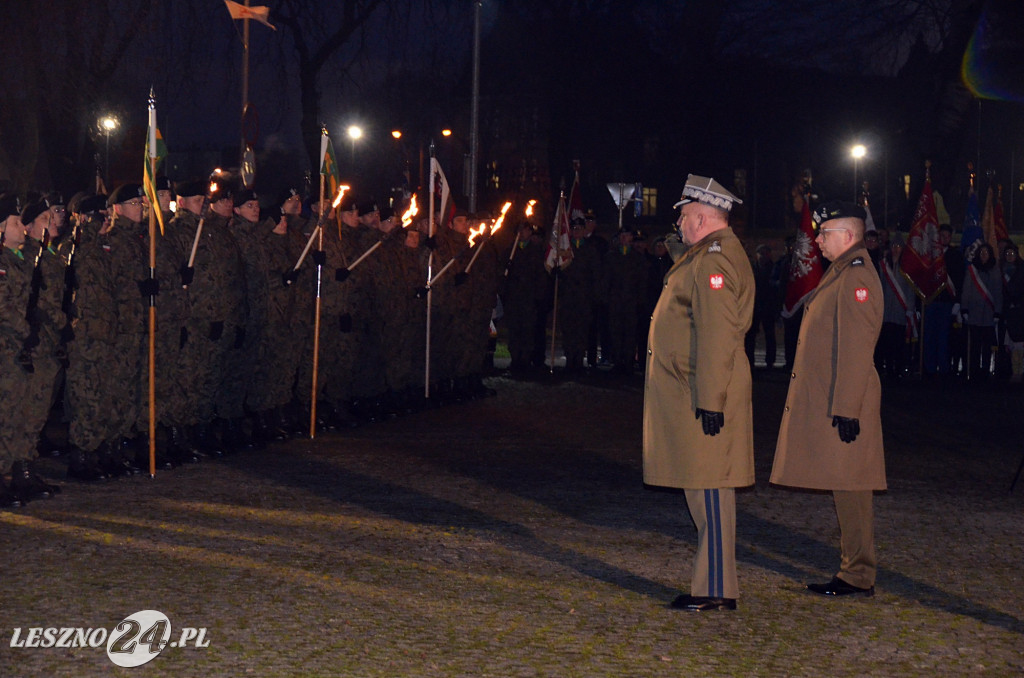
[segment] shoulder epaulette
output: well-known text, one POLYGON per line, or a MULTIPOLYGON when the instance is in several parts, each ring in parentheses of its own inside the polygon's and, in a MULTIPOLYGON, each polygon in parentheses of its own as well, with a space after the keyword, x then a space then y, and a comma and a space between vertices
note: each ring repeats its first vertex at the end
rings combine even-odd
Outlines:
POLYGON ((722 253, 722 248, 719 240, 715 240, 710 245, 707 250, 708 253, 722 253))
POLYGON ((850 266, 863 266, 865 262, 864 261, 863 257, 859 256, 851 260, 850 266))

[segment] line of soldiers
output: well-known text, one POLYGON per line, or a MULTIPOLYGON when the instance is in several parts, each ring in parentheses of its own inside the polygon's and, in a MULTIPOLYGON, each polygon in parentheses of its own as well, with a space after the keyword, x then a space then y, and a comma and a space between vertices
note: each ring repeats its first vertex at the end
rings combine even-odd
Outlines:
POLYGON ((672 264, 662 237, 655 239, 651 252, 644 234, 626 229, 619 230, 611 244, 595 232, 596 224, 592 211, 584 217, 575 217, 571 223, 572 262, 563 269, 547 276, 544 265, 547 244, 543 235, 526 222, 522 224, 502 297, 511 358, 510 372, 516 374, 543 367, 547 348, 545 340, 546 322, 554 300, 553 285, 557 276, 556 331, 561 334, 568 375, 580 373, 586 366, 592 368, 602 363, 613 364, 612 373, 633 374, 639 356, 644 354, 650 316, 661 292, 663 276, 672 264))
POLYGON ((156 236, 156 271, 149 272, 148 201, 140 184, 121 185, 110 196, 78 194, 65 206, 61 196, 0 196, 3 237, 0 258, 0 392, 21 411, 6 419, 0 435, 0 474, 12 473, 9 485, 0 481, 0 508, 55 495, 61 489, 37 476, 33 463, 40 453, 40 435, 59 396, 68 428, 68 477, 88 481, 141 473, 148 465, 148 305, 155 296, 155 391, 157 466, 164 469, 310 432, 315 310, 320 307, 317 374, 318 426, 332 430, 424 408, 428 267, 435 276, 451 259, 456 261, 431 286, 431 405, 494 394, 481 381, 500 276, 498 251, 488 238, 469 246, 470 227, 487 216, 458 212, 429 238, 427 218, 403 229, 393 208, 347 195, 336 209, 324 202, 324 219, 318 220, 319 203, 305 211, 299 189, 289 189, 262 215, 259 197, 250 190, 232 190, 227 180, 171 182, 158 176, 156 189, 166 231, 156 236), (305 259, 301 256, 319 223, 323 228, 305 259))

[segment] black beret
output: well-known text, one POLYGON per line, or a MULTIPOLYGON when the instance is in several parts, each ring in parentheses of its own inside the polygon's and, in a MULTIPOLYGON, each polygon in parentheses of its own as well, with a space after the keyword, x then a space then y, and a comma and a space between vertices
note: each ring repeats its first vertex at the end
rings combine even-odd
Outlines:
POLYGON ((585 219, 582 217, 575 217, 570 221, 572 227, 581 226, 585 226, 585 219))
POLYGON ((862 220, 866 220, 866 213, 863 207, 852 202, 836 201, 825 202, 813 211, 812 219, 816 228, 821 226, 824 222, 835 219, 848 218, 854 218, 862 220))
POLYGON ((209 187, 209 182, 198 180, 191 180, 189 181, 180 181, 175 184, 175 191, 176 195, 185 198, 199 196, 205 196, 209 187))
POLYGON ((79 203, 76 212, 82 214, 98 213, 107 208, 107 195, 100 194, 83 198, 79 203))
POLYGON ((66 205, 63 195, 58 191, 52 191, 45 196, 46 201, 50 207, 57 205, 66 205))
POLYGON ((239 207, 250 201, 257 200, 258 202, 258 197, 252 189, 244 189, 233 195, 233 203, 235 207, 239 207))
POLYGON ((119 186, 108 199, 108 205, 113 205, 123 203, 137 198, 141 198, 144 194, 142 186, 139 184, 130 183, 119 186))
POLYGON ((394 216, 396 216, 395 211, 392 207, 384 206, 379 211, 381 222, 394 216))
POLYGON ((349 193, 345 193, 337 209, 341 212, 349 212, 358 207, 358 203, 356 197, 349 193))
POLYGON ((21 211, 21 204, 17 194, 9 193, 0 195, 0 221, 5 220, 12 215, 19 215, 21 211))
POLYGON ((279 195, 275 204, 280 206, 290 199, 297 196, 301 197, 302 193, 298 188, 293 187, 289 187, 280 194, 279 195))
POLYGON ((471 216, 467 209, 459 208, 454 211, 452 218, 456 218, 463 217, 469 218, 471 216))
POLYGON ((219 202, 219 201, 227 199, 232 199, 232 192, 229 186, 224 183, 214 182, 210 186, 214 189, 210 191, 209 198, 211 203, 219 202))
POLYGON ((376 201, 372 199, 358 203, 358 212, 360 217, 370 214, 374 212, 379 212, 379 208, 376 201))
POLYGON ((156 178, 155 185, 156 191, 167 190, 172 190, 172 186, 171 182, 168 177, 161 175, 156 178))
POLYGON ((587 209, 584 216, 585 220, 596 220, 596 218, 595 213, 593 209, 587 209))
POLYGON ((21 212, 21 220, 23 225, 28 226, 32 224, 39 216, 49 210, 49 206, 44 200, 38 200, 27 205, 21 212))

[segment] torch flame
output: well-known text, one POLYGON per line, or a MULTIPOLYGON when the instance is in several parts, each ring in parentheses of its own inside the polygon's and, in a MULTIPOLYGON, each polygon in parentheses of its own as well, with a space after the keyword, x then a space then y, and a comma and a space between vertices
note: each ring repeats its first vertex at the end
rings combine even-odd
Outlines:
POLYGON ((525 217, 529 217, 533 215, 533 207, 538 202, 534 199, 529 200, 525 209, 525 217))
POLYGON ((411 198, 410 205, 407 211, 402 215, 401 219, 403 228, 407 228, 412 224, 413 220, 417 215, 419 211, 416 200, 416 196, 414 193, 411 198))
POLYGON ((483 234, 487 229, 487 224, 482 222, 478 228, 471 228, 469 232, 468 240, 470 248, 474 245, 476 238, 483 234))
POLYGON ((209 188, 209 193, 212 194, 216 192, 217 190, 217 185, 216 183, 211 181, 209 188))
POLYGON ((506 202, 501 210, 500 215, 493 225, 490 230, 490 234, 492 235, 500 229, 503 224, 504 219, 506 214, 510 208, 513 202, 506 202))
POLYGON ((340 185, 338 190, 338 194, 332 204, 332 208, 337 208, 341 202, 346 191, 350 189, 350 186, 346 185, 340 185))

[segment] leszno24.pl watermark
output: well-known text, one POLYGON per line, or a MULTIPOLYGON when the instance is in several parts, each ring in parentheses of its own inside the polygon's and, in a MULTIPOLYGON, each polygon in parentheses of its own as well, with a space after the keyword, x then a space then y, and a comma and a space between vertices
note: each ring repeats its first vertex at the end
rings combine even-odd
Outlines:
POLYGON ((143 610, 128 616, 109 631, 105 628, 61 627, 16 627, 13 631, 10 642, 11 648, 47 648, 106 647, 107 655, 114 664, 123 667, 134 667, 143 665, 161 653, 166 647, 177 648, 189 647, 206 648, 210 646, 206 627, 182 627, 176 638, 171 640, 172 628, 169 618, 161 612, 154 610, 143 610))

